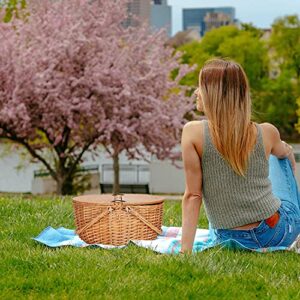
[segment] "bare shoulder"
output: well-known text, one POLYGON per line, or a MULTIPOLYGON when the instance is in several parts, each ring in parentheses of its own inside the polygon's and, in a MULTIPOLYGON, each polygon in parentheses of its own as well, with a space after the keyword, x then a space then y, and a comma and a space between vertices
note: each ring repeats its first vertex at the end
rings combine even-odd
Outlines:
POLYGON ((187 130, 191 131, 196 130, 202 129, 204 122, 203 120, 199 121, 192 121, 188 122, 184 125, 184 129, 187 130))
POLYGON ((273 124, 265 122, 266 123, 261 123, 260 125, 263 131, 264 136, 268 138, 269 139, 275 140, 276 139, 279 137, 280 137, 279 131, 273 124))
POLYGON ((204 122, 203 120, 199 121, 191 121, 185 124, 183 129, 185 133, 185 134, 192 138, 193 141, 195 137, 197 141, 198 140, 200 135, 200 138, 203 132, 204 122))
POLYGON ((266 130, 269 131, 273 131, 273 132, 277 130, 278 132, 278 130, 273 124, 266 122, 259 124, 260 125, 266 130))
POLYGON ((202 155, 202 150, 204 131, 204 121, 202 120, 200 121, 191 121, 185 124, 183 131, 184 136, 185 134, 185 139, 189 140, 195 147, 197 151, 200 156, 202 155))
POLYGON ((269 158, 269 155, 274 152, 274 146, 280 142, 280 134, 278 130, 273 124, 269 123, 263 123, 261 124, 260 124, 262 131, 264 145, 265 149, 266 157, 269 158))

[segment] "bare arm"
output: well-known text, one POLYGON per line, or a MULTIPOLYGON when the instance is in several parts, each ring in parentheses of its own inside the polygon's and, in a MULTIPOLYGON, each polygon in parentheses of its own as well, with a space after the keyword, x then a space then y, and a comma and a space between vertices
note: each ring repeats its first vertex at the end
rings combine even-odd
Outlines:
POLYGON ((183 129, 181 145, 182 147, 182 154, 184 166, 186 186, 185 191, 182 202, 182 241, 181 252, 190 252, 192 251, 199 215, 199 213, 202 201, 202 177, 201 164, 199 156, 192 141, 191 127, 188 123, 183 129))
POLYGON ((291 162, 293 171, 295 172, 296 167, 296 163, 295 158, 292 147, 283 141, 281 140, 279 131, 276 127, 270 124, 268 124, 268 130, 270 131, 271 135, 272 144, 271 153, 272 154, 277 157, 281 159, 284 158, 288 158, 291 162))

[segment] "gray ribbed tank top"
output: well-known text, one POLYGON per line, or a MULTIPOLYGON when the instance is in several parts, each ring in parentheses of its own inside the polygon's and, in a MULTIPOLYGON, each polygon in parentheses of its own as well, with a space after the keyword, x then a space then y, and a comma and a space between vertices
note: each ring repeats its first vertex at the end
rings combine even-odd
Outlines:
POLYGON ((228 163, 214 145, 210 134, 207 119, 204 122, 204 141, 202 158, 203 188, 203 200, 207 216, 213 228, 218 229, 228 229, 263 220, 269 217, 277 211, 280 206, 281 201, 272 194, 271 183, 268 178, 269 172, 269 163, 265 156, 262 133, 260 126, 256 124, 258 134, 254 148, 251 153, 245 177, 240 176, 236 174, 228 163))

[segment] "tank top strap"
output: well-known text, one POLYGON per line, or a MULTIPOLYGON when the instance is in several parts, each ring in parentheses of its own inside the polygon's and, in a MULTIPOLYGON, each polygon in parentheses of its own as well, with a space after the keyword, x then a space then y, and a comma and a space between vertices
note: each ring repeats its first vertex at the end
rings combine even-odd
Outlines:
POLYGON ((257 141, 259 142, 263 142, 262 131, 262 130, 259 124, 255 122, 254 123, 257 129, 257 141))
POLYGON ((261 155, 265 156, 265 151, 263 138, 262 129, 260 125, 261 124, 259 124, 255 122, 256 123, 254 123, 257 129, 257 136, 256 147, 257 151, 259 151, 261 155))
POLYGON ((208 150, 206 149, 214 147, 212 143, 210 133, 209 131, 208 120, 204 120, 204 143, 203 150, 208 150))

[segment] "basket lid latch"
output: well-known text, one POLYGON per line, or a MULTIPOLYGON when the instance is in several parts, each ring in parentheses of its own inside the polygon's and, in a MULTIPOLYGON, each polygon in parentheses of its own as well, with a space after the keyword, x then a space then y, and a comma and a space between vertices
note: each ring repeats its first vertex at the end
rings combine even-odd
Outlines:
POLYGON ((121 196, 125 195, 120 193, 115 193, 114 195, 113 193, 114 199, 111 201, 114 202, 127 202, 121 198, 123 197, 121 196))

